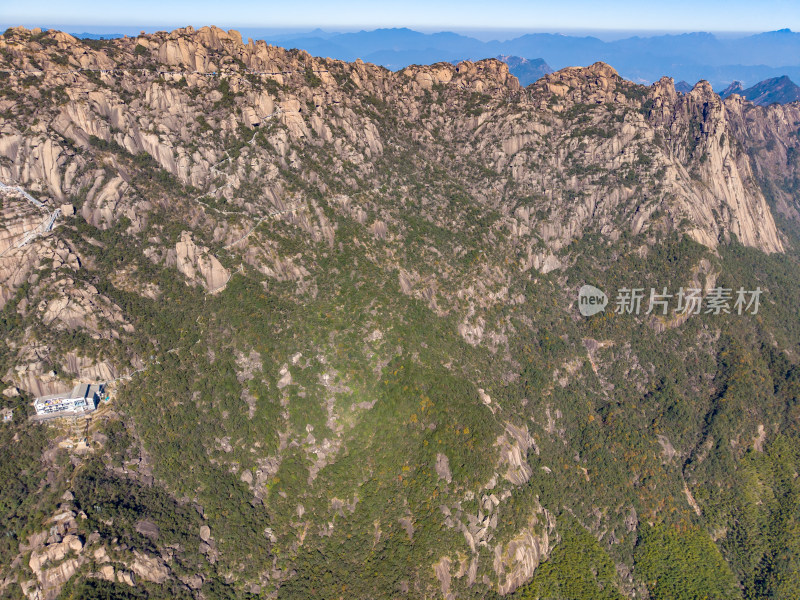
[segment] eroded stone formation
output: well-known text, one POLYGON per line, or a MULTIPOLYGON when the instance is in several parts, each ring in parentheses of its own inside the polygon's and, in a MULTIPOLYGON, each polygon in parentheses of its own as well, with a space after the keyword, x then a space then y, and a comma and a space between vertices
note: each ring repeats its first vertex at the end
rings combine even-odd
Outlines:
MULTIPOLYGON (((735 240, 766 253, 783 253, 787 244, 774 218, 800 219, 796 194, 799 105, 756 107, 734 95, 722 101, 704 81, 683 95, 667 77, 647 87, 625 81, 605 63, 562 69, 523 89, 501 61, 492 60, 409 67, 395 73, 365 62, 345 63, 242 39, 236 31, 187 28, 90 45, 63 33, 10 29, 0 40, 0 183, 22 186, 46 205, 41 210, 14 191, 0 190, 0 306, 10 305, 27 330, 9 343, 7 379, 31 394, 53 393, 69 386, 56 364, 74 378, 108 380, 146 365, 149 358, 126 342, 139 326, 123 304, 110 300, 106 285, 150 301, 161 299, 163 288, 119 249, 141 252, 147 266, 167 269, 208 300, 240 273, 259 274, 266 294, 272 284, 290 285, 299 302, 316 296, 325 275, 320 258, 353 246, 404 295, 418 299, 438 316, 450 316, 463 341, 514 362, 507 349, 512 327, 489 313, 495 308, 523 304, 522 295, 508 291, 521 274, 558 272, 576 259, 569 245, 592 233, 612 242, 631 235, 643 255, 668 234, 683 233, 712 250, 735 240), (65 332, 86 334, 101 350, 56 345, 65 332), (59 206, 55 229, 19 246, 19 242, 59 206), (114 263, 109 281, 96 280, 106 253, 114 263), (414 236, 411 217, 430 229, 428 236, 414 236), (92 255, 77 240, 102 250, 92 255), (260 226, 275 223, 278 234, 260 226), (505 260, 486 259, 492 251, 505 260)), ((499 505, 509 497, 493 490, 499 479, 519 488, 533 475, 525 456, 538 450, 526 428, 506 423, 494 446, 497 474, 479 492, 480 509, 474 513, 442 505, 444 524, 465 536, 459 560, 436 556, 430 568, 446 598, 455 580, 480 581, 506 594, 528 580, 558 538, 551 515, 542 507, 510 539, 495 539, 499 505), (491 573, 477 575, 481 548, 492 556, 491 573)), ((60 539, 27 541, 34 578, 22 590, 42 589, 49 598, 92 555, 102 578, 131 583, 137 577, 160 583, 170 575, 161 557, 129 554, 76 538, 67 528, 60 539), (109 564, 107 552, 118 551, 117 567, 109 564)), ((281 458, 270 456, 240 478, 259 499, 278 469, 281 458)), ((309 429, 302 437, 313 452, 314 477, 342 448, 341 438, 317 440, 309 429)), ((299 353, 281 366, 275 381, 283 409, 304 360, 299 353)), ((324 373, 325 409, 332 431, 341 436, 332 374, 324 373)), ((447 455, 438 455, 434 471, 449 484, 453 476, 447 455)), ((715 276, 706 261, 688 276, 708 286, 715 276)), ((216 557, 213 535, 202 529, 203 554, 216 557)), ((480 402, 494 417, 499 408, 481 388, 480 402)), ((252 420, 257 400, 248 389, 242 395, 252 420)), ((378 343, 384 334, 378 327, 365 334, 365 343, 378 343)), ((337 500, 336 510, 354 510, 356 500, 337 500)), ((412 517, 400 523, 410 539, 415 535, 412 517)), ((230 438, 214 440, 225 453, 232 451, 230 438)), ((242 374, 254 375, 243 353, 242 374)), ((195 590, 203 581, 183 581, 195 590)), ((353 410, 373 407, 363 400, 353 410)))

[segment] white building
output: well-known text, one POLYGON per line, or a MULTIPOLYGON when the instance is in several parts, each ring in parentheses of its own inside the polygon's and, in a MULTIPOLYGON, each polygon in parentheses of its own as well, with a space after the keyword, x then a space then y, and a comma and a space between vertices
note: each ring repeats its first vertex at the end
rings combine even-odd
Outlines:
POLYGON ((77 384, 71 392, 50 395, 38 398, 34 401, 34 406, 38 415, 73 414, 79 414, 93 411, 96 407, 99 396, 103 389, 104 385, 77 384))

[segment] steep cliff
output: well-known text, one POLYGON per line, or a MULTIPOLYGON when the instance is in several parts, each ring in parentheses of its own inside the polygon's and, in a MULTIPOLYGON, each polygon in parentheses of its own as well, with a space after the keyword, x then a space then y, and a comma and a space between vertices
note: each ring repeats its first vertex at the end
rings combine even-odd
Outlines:
MULTIPOLYGON (((751 457, 769 452, 799 417, 791 398, 799 347, 789 300, 796 289, 798 105, 756 107, 735 95, 722 101, 704 81, 682 94, 667 77, 649 87, 632 84, 602 63, 550 73, 524 89, 500 60, 414 66, 395 72, 362 62, 344 63, 243 39, 236 31, 188 28, 108 41, 77 40, 63 33, 11 28, 0 39, 0 182, 25 190, 0 190, 0 371, 9 402, 24 413, 27 396, 68 389, 74 381, 123 379, 113 405, 94 421, 86 448, 56 461, 65 433, 56 427, 42 443, 47 486, 75 494, 64 539, 3 540, 0 585, 54 598, 63 585, 138 586, 155 598, 158 583, 180 598, 268 594, 286 597, 478 597, 518 594, 551 557, 543 578, 569 572, 571 555, 553 554, 572 526, 589 532, 598 543, 586 566, 592 591, 636 597, 652 591, 652 578, 634 569, 650 527, 666 524, 700 544, 720 543, 742 586, 771 585, 758 571, 773 551, 738 533, 739 501, 728 475, 766 468, 751 457), (612 286, 693 286, 707 297, 715 286, 762 286, 766 309, 758 316, 620 316, 612 311, 582 321, 574 309, 577 289, 589 280, 613 293, 612 286), (739 553, 758 557, 756 566, 736 562, 739 553)), ((5 505, 27 508, 5 521, 24 532, 43 531, 55 499, 27 492, 5 505)), ((766 523, 783 509, 761 500, 747 504, 748 523, 766 523)), ((8 440, 27 440, 33 425, 16 425, 8 440)), ((755 492, 774 499, 779 483, 765 483, 755 492)), ((734 572, 711 568, 730 591, 734 572)), ((27 486, 46 485, 26 463, 27 486)), ((693 561, 718 555, 686 551, 693 561)))

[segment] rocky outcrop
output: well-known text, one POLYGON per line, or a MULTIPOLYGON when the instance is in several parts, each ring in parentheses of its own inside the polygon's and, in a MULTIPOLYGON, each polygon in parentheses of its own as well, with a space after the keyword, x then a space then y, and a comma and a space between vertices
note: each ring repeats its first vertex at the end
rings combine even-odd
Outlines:
POLYGON ((436 458, 435 466, 435 470, 440 479, 444 479, 448 483, 452 482, 452 477, 450 469, 449 460, 447 456, 441 453, 437 453, 436 458))
MULTIPOLYGON (((634 234, 655 234, 664 228, 683 230, 700 243, 712 248, 735 237, 742 243, 770 253, 784 251, 775 222, 761 190, 750 169, 749 159, 736 142, 731 113, 705 82, 700 82, 689 94, 677 95, 671 79, 663 78, 641 96, 609 66, 599 63, 587 68, 568 68, 544 77, 531 88, 532 103, 541 98, 540 110, 552 105, 555 118, 546 127, 539 118, 524 122, 513 114, 503 115, 492 123, 490 137, 503 140, 492 154, 497 170, 508 169, 521 185, 554 200, 560 195, 562 202, 543 201, 539 207, 551 213, 546 223, 536 222, 529 213, 516 214, 511 226, 521 234, 535 228, 549 247, 555 252, 590 229, 616 239, 622 219, 634 234), (604 180, 590 173, 626 173, 626 182, 609 190, 604 180), (610 115, 598 106, 619 106, 622 112, 610 115), (558 182, 565 168, 575 174, 563 184, 558 182), (534 171, 524 168, 531 163, 547 165, 546 169, 534 171), (623 108, 633 105, 635 113, 623 108)), ((526 267, 537 263, 548 270, 557 265, 552 258, 527 259, 526 267)), ((486 139, 488 126, 480 129, 480 136, 486 139)))
POLYGON ((672 108, 676 116, 671 125, 673 131, 686 125, 676 117, 689 113, 691 123, 698 123, 699 129, 694 141, 689 139, 690 144, 696 143, 691 158, 699 158, 698 175, 704 187, 679 182, 677 177, 673 189, 677 192, 684 191, 677 197, 684 199, 681 208, 695 226, 689 233, 698 241, 710 247, 734 234, 745 245, 759 248, 768 253, 783 251, 773 216, 759 187, 753 177, 747 155, 735 149, 732 143, 734 138, 727 107, 705 82, 700 82, 672 108), (714 216, 715 212, 722 215, 721 219, 714 216))
POLYGON ((52 600, 58 597, 65 583, 79 572, 95 577, 127 584, 133 586, 139 580, 160 584, 165 582, 173 575, 163 557, 150 555, 135 549, 131 550, 123 545, 114 545, 111 557, 99 533, 95 531, 85 539, 76 534, 79 529, 78 521, 86 518, 85 514, 75 510, 71 503, 75 496, 68 490, 62 497, 65 502, 59 506, 59 511, 47 520, 47 529, 29 536, 26 542, 19 545, 20 557, 29 552, 28 565, 35 578, 20 582, 23 593, 29 599, 52 600), (85 568, 94 565, 94 573, 87 573, 85 568))
POLYGON ((84 550, 84 540, 75 534, 77 527, 74 512, 68 510, 54 516, 50 521, 51 525, 50 532, 43 532, 28 539, 28 544, 20 546, 20 551, 24 552, 30 549, 29 568, 36 578, 31 581, 21 582, 22 591, 29 598, 39 598, 45 600, 52 600, 58 596, 63 586, 87 561, 84 550))
MULTIPOLYGON (((539 209, 551 211, 546 221, 516 215, 508 224, 522 236, 542 238, 550 252, 532 252, 520 267, 547 271, 561 268, 557 252, 591 229, 615 239, 625 227, 636 234, 655 235, 669 229, 682 230, 709 247, 736 239, 770 253, 784 249, 769 208, 750 169, 748 156, 734 142, 745 129, 731 124, 737 118, 734 97, 724 104, 703 81, 688 93, 679 95, 666 77, 646 90, 624 81, 606 64, 567 68, 545 76, 524 92, 506 64, 495 60, 414 66, 395 73, 359 61, 349 65, 284 51, 261 42, 243 42, 238 32, 206 27, 196 30, 189 28, 116 41, 116 67, 130 68, 150 59, 176 70, 164 74, 167 84, 145 76, 128 74, 135 98, 127 104, 112 82, 102 87, 80 77, 67 86, 68 101, 59 107, 52 120, 51 130, 87 149, 101 145, 102 152, 119 148, 132 155, 151 157, 157 166, 184 183, 204 187, 224 168, 229 181, 213 193, 230 199, 249 169, 269 173, 275 163, 249 146, 234 160, 216 147, 209 132, 199 134, 187 125, 211 114, 208 126, 222 133, 234 132, 241 124, 253 130, 270 126, 269 144, 284 165, 297 164, 291 145, 330 146, 336 156, 368 174, 393 133, 381 123, 383 109, 414 122, 427 115, 416 137, 433 145, 432 131, 440 131, 444 140, 464 139, 464 156, 475 156, 495 171, 508 174, 530 197, 543 196, 539 209), (582 171, 627 176, 621 185, 608 186, 608 178, 579 176, 582 171), (227 72, 227 92, 215 88, 211 74, 227 72), (231 103, 234 114, 214 110, 221 103, 231 103), (136 55, 135 48, 146 49, 149 59, 136 55), (250 71, 249 80, 241 75, 242 66, 250 71), (356 91, 344 93, 344 81, 356 91), (427 112, 425 97, 434 103, 427 112)), ((90 189, 81 214, 92 223, 106 227, 124 215, 139 229, 148 206, 136 198, 125 173, 107 178, 81 171, 84 161, 59 140, 47 135, 26 136, 6 126, 0 150, 12 163, 0 167, 0 175, 41 187, 56 199, 87 185, 90 189)), ((106 64, 108 56, 82 48, 91 63, 106 64)), ((29 33, 18 30, 0 46, 24 41, 29 33)), ((81 45, 77 40, 57 38, 60 47, 81 45)), ((52 72, 53 85, 67 77, 52 72)), ((386 235, 382 222, 374 232, 379 237, 386 235)), ((210 263, 205 270, 222 272, 210 263)), ((205 273, 198 277, 209 287, 205 273)), ((474 189, 477 196, 489 190, 474 189)))
POLYGON ((100 294, 97 288, 91 285, 83 285, 70 277, 54 281, 53 285, 61 294, 51 300, 44 300, 36 307, 44 324, 60 329, 86 329, 98 338, 119 338, 121 332, 113 326, 118 325, 122 331, 132 331, 132 326, 124 322, 122 310, 100 294))
POLYGON ((18 193, 12 190, 0 190, 0 255, 0 309, 13 296, 16 290, 28 277, 39 261, 39 255, 35 248, 30 245, 18 247, 25 239, 27 234, 37 229, 41 224, 44 217, 43 211, 37 208, 27 201, 18 193))
MULTIPOLYGON (((74 381, 108 380, 148 364, 169 366, 163 355, 182 342, 154 335, 142 320, 191 286, 221 295, 219 306, 237 302, 228 283, 234 271, 247 278, 247 291, 276 304, 275 335, 285 335, 294 306, 307 307, 308 327, 336 321, 336 330, 310 336, 302 353, 280 355, 270 347, 241 349, 234 339, 197 353, 232 369, 241 386, 219 412, 226 431, 209 436, 208 460, 248 487, 256 504, 289 500, 284 530, 262 530, 271 544, 290 540, 286 556, 340 531, 357 503, 329 497, 332 519, 324 523, 280 489, 287 450, 306 457, 309 486, 347 446, 348 431, 381 400, 350 389, 360 375, 338 370, 351 341, 364 346, 367 377, 384 373, 394 355, 422 359, 407 336, 400 345, 381 312, 391 310, 397 331, 406 325, 399 307, 430 311, 464 340, 464 353, 480 346, 497 365, 497 382, 512 383, 521 371, 512 337, 531 324, 528 312, 511 319, 512 308, 528 302, 519 283, 563 285, 560 271, 574 264, 576 240, 617 241, 643 256, 669 234, 686 234, 712 249, 736 241, 771 254, 787 247, 771 211, 797 219, 797 106, 757 108, 734 95, 722 102, 704 82, 680 94, 667 77, 649 87, 633 85, 604 63, 552 72, 524 90, 505 64, 492 60, 408 67, 396 73, 359 61, 349 64, 243 40, 236 31, 187 28, 90 45, 60 33, 15 29, 0 38, 2 55, 24 74, 12 72, 0 84, 25 95, 0 94, 0 180, 21 183, 44 202, 48 213, 61 204, 63 226, 21 248, 11 247, 46 214, 22 198, 4 193, 0 223, 0 300, 23 325, 9 335, 7 383, 37 395, 69 389, 74 381), (242 415, 252 429, 277 418, 276 438, 243 449, 235 432, 242 415), (315 430, 295 404, 318 399, 322 414, 315 430), (349 331, 348 307, 365 308, 362 331, 349 331), (319 312, 313 301, 328 294, 319 312)), ((477 381, 470 408, 485 412, 493 477, 483 485, 466 490, 459 454, 437 448, 422 466, 438 488, 442 524, 453 533, 453 552, 432 551, 418 583, 453 599, 462 586, 485 586, 506 595, 528 580, 554 544, 556 526, 543 507, 521 515, 513 532, 506 525, 506 501, 557 465, 532 469, 527 456, 540 451, 526 425, 516 425, 505 392, 486 381, 477 381)), ((210 574, 187 573, 166 547, 160 555, 96 544, 80 551, 48 537, 29 548, 36 577, 25 590, 56 590, 70 575, 88 570, 109 581, 162 583, 174 578, 199 591, 210 574)), ((385 541, 389 526, 414 545, 427 543, 409 500, 399 497, 401 511, 374 525, 374 543, 385 541)), ((196 531, 202 556, 239 587, 239 565, 226 564, 224 530, 203 526, 196 531)), ((540 397, 584 375, 580 356, 543 384, 540 397)), ((545 432, 568 442, 560 410, 547 404, 545 432)), ((196 333, 227 337, 229 328, 203 314, 196 319, 196 333)), ((413 422, 433 441, 447 424, 429 420, 420 409, 413 422)), ((174 406, 195 406, 205 416, 207 394, 188 389, 174 406)), ((168 535, 143 518, 136 530, 157 546, 168 535)), ((702 261, 687 277, 712 286, 717 274, 702 261)), ((596 374, 602 371, 602 343, 587 343, 588 361, 596 374)), ((150 477, 145 460, 121 468, 126 476, 150 477)), ((258 587, 281 579, 267 568, 246 584, 258 587)), ((648 322, 657 332, 682 325, 680 320, 648 322)), ((456 361, 443 365, 458 375, 456 361)))
POLYGON ((800 117, 800 104, 796 103, 785 105, 775 104, 765 107, 757 107, 737 96, 733 96, 725 100, 725 106, 734 138, 745 148, 750 149, 748 153, 756 178, 766 190, 778 211, 791 220, 800 221, 800 203, 797 192, 797 183, 800 179, 800 138, 797 134, 800 117))
POLYGON ((69 352, 61 356, 51 356, 52 352, 50 347, 43 345, 34 345, 18 356, 20 363, 7 376, 18 388, 26 391, 35 397, 40 396, 70 391, 78 381, 83 382, 106 382, 115 379, 119 373, 115 366, 106 361, 97 361, 91 358, 79 355, 75 352, 69 352), (52 371, 52 361, 57 360, 63 360, 63 366, 66 372, 58 374, 52 371))
POLYGON ((174 263, 178 270, 192 283, 201 285, 207 291, 212 293, 220 291, 224 288, 230 278, 230 272, 222 266, 218 259, 209 252, 207 248, 196 245, 189 232, 183 232, 180 239, 175 248, 174 263))
POLYGON ((553 537, 555 533, 555 521, 546 510, 541 509, 538 513, 531 517, 528 527, 524 528, 507 543, 495 547, 494 554, 493 569, 499 578, 498 593, 505 595, 512 592, 530 579, 540 563, 548 557, 552 547, 553 537))
POLYGON ((61 542, 48 545, 40 551, 34 550, 31 554, 29 565, 32 571, 39 572, 49 563, 56 563, 61 561, 69 554, 73 553, 77 555, 81 553, 83 546, 82 542, 76 535, 66 535, 61 542))
POLYGON ((535 442, 528 432, 527 427, 521 429, 507 422, 506 427, 506 433, 498 437, 495 444, 499 448, 500 457, 499 461, 506 469, 504 477, 515 485, 521 485, 527 482, 532 475, 532 471, 527 461, 527 453, 532 448, 537 452, 535 442))
POLYGON ((451 558, 444 556, 436 563, 433 566, 434 573, 440 584, 442 597, 446 600, 454 600, 455 596, 450 590, 451 582, 450 568, 452 563, 451 558))
POLYGON ((135 559, 131 566, 131 570, 139 579, 159 584, 163 583, 170 577, 170 571, 162 559, 158 557, 151 557, 134 550, 135 559))

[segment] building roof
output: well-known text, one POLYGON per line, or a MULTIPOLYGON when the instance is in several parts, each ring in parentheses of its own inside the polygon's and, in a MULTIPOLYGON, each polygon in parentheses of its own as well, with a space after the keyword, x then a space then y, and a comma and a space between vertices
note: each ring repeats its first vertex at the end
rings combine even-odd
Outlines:
POLYGON ((90 384, 80 383, 73 388, 71 395, 72 399, 82 398, 86 398, 89 393, 90 384))
POLYGON ((34 402, 38 404, 61 400, 68 400, 84 399, 93 397, 95 393, 100 393, 102 390, 103 384, 99 384, 93 385, 85 383, 78 383, 71 391, 58 393, 36 398, 34 402))
POLYGON ((55 400, 60 400, 64 399, 71 398, 71 393, 67 392, 58 393, 35 398, 35 403, 42 403, 55 400))

